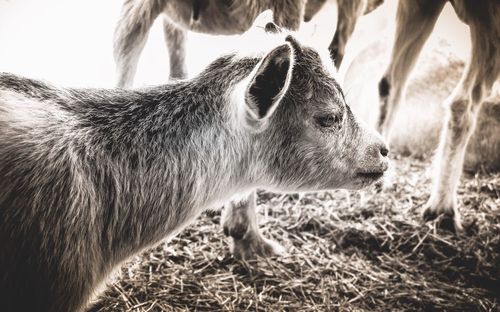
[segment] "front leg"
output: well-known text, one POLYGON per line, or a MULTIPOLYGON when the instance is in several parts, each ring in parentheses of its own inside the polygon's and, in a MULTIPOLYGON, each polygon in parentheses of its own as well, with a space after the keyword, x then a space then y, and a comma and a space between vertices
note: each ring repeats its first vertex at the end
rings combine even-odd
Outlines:
POLYGON ((284 248, 276 242, 264 238, 259 230, 257 216, 256 193, 253 193, 240 201, 236 201, 229 203, 225 206, 223 217, 223 225, 224 235, 232 237, 232 242, 231 251, 235 258, 245 260, 253 259, 257 256, 264 257, 270 257, 282 254, 284 253, 284 248))
POLYGON ((163 21, 164 31, 164 35, 169 54, 170 72, 170 79, 183 79, 187 78, 187 73, 185 57, 186 59, 186 41, 187 31, 175 25, 165 16, 163 21))
POLYGON ((357 21, 364 11, 367 5, 367 0, 340 0, 337 2, 338 6, 338 13, 337 24, 334 37, 329 47, 330 54, 337 69, 340 68, 345 52, 346 45, 355 28, 357 21))
POLYGON ((123 5, 121 15, 116 27, 114 35, 114 56, 116 64, 116 75, 117 79, 116 86, 122 88, 128 88, 132 87, 140 55, 146 43, 147 37, 151 27, 154 21, 162 11, 164 7, 164 0, 146 0, 142 1, 126 0, 123 5))
MULTIPOLYGON (((498 49, 493 43, 497 42, 495 37, 498 32, 488 31, 476 19, 470 23, 472 49, 469 60, 462 78, 453 95, 450 102, 445 123, 443 127, 434 165, 437 171, 433 178, 433 186, 429 200, 423 212, 424 219, 429 220, 440 218, 439 226, 460 232, 462 228, 460 215, 458 209, 457 190, 462 172, 465 152, 470 138, 474 131, 480 109, 484 100, 490 98, 496 98, 498 91, 494 87, 500 76, 500 53, 498 49)), ((500 6, 492 3, 490 10, 500 12, 500 6)), ((496 29, 500 31, 500 22, 496 29)))
POLYGON ((419 55, 427 39, 430 35, 439 16, 446 2, 442 0, 413 0, 411 1, 400 1, 397 8, 395 38, 392 49, 391 61, 383 77, 379 82, 380 112, 378 123, 378 129, 387 140, 390 141, 392 127, 395 120, 396 115, 401 103, 404 99, 404 93, 408 79, 417 61, 419 55))

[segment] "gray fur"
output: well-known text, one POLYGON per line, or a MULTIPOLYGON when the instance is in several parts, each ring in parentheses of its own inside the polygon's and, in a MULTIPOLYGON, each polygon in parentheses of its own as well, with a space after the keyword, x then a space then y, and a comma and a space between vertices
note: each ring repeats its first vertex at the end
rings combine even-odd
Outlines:
MULTIPOLYGON (((340 87, 324 68, 317 53, 288 37, 286 42, 269 53, 265 58, 226 56, 219 58, 197 77, 193 79, 140 90, 62 89, 46 83, 9 74, 0 74, 0 247, 0 299, 3 311, 81 311, 99 286, 114 268, 131 256, 179 232, 206 208, 216 207, 237 193, 253 191, 257 187, 286 191, 306 191, 337 188, 360 188, 376 182, 387 168, 384 143, 377 134, 366 129, 358 123, 345 103, 340 87), (288 65, 287 83, 277 82, 283 93, 264 118, 255 120, 259 128, 246 120, 254 107, 245 102, 253 84, 246 87, 245 96, 235 91, 248 81, 271 86, 276 81, 266 81, 267 70, 279 70, 288 65), (262 74, 261 79, 248 79, 255 73, 262 74)), ((272 95, 253 93, 253 105, 272 95)))
MULTIPOLYGON (((170 68, 170 77, 174 79, 182 79, 187 77, 186 60, 186 34, 187 30, 205 33, 229 35, 242 33, 248 29, 258 14, 267 9, 271 9, 274 13, 275 22, 282 27, 293 30, 297 30, 302 19, 309 20, 321 9, 326 0, 245 0, 241 1, 225 0, 125 0, 120 19, 115 30, 114 53, 117 71, 117 87, 131 87, 140 55, 145 44, 149 30, 154 21, 159 15, 163 15, 164 33, 169 54, 170 68)), ((354 29, 354 25, 364 9, 371 10, 382 1, 378 0, 338 0, 339 16, 336 34, 330 46, 331 53, 336 65, 340 66, 347 40, 354 29)), ((249 206, 256 207, 252 197, 246 201, 248 205, 247 212, 243 209, 234 209, 229 203, 225 210, 233 211, 235 215, 227 213, 224 221, 225 227, 250 229, 250 237, 262 237, 258 231, 256 211, 249 206), (245 225, 239 221, 235 223, 232 219, 238 220, 242 219, 252 221, 256 224, 245 225)), ((277 243, 259 248, 278 251, 277 243)), ((233 235, 236 254, 246 254, 238 251, 240 244, 233 235)), ((249 251, 248 255, 265 255, 257 251, 249 251)), ((259 245, 252 242, 252 246, 259 245)), ((224 231, 230 233, 235 231, 224 231)))
MULTIPOLYGON (((117 67, 117 87, 131 87, 140 55, 146 41, 149 30, 155 19, 163 12, 163 20, 164 34, 169 54, 170 72, 170 77, 174 79, 182 79, 187 77, 186 60, 186 30, 215 34, 224 34, 228 35, 242 33, 248 29, 258 14, 267 9, 271 9, 275 12, 274 19, 278 24, 289 29, 298 29, 303 13, 305 0, 281 0, 277 1, 265 0, 254 1, 250 0, 241 1, 223 0, 194 0, 190 1, 178 0, 126 0, 123 5, 121 17, 115 30, 114 53, 117 67)), ((248 205, 247 212, 242 209, 232 209, 229 203, 226 210, 235 212, 235 215, 227 213, 224 223, 233 228, 232 219, 238 219, 243 216, 249 215, 253 216, 250 220, 257 222, 256 211, 248 205), (242 212, 242 216, 236 214, 242 212)), ((256 224, 243 226, 258 231, 251 237, 261 237, 256 224)), ((254 197, 250 197, 245 203, 250 203, 254 197)), ((267 249, 274 249, 271 245, 267 249)), ((238 253, 237 246, 234 250, 238 253)), ((235 246, 241 245, 235 242, 235 246)))

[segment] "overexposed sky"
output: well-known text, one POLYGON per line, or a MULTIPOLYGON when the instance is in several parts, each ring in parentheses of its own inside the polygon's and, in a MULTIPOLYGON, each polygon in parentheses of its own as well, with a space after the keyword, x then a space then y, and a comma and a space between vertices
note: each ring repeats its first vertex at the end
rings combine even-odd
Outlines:
MULTIPOLYGON (((40 78, 56 83, 68 86, 98 87, 114 87, 114 61, 112 55, 112 41, 114 29, 121 9, 122 1, 94 0, 0 0, 0 71, 7 71, 31 77, 40 78)), ((148 41, 141 57, 135 82, 136 86, 164 83, 168 77, 168 58, 163 34, 161 17, 157 19, 151 30, 148 41)), ((191 76, 198 72, 219 55, 235 49, 237 36, 216 36, 192 33, 188 34, 188 69, 191 76)), ((325 28, 328 34, 333 34, 333 29, 325 28)), ((330 40, 326 37, 325 42, 330 40)))
MULTIPOLYGON (((0 70, 35 78, 39 78, 66 86, 99 87, 114 87, 114 63, 112 55, 112 35, 121 8, 122 0, 0 0, 0 70)), ((151 31, 148 42, 141 57, 135 82, 136 86, 164 83, 168 76, 168 60, 161 27, 161 19, 157 20, 151 31)), ((191 75, 197 73, 212 60, 225 51, 234 50, 235 37, 213 36, 190 33, 188 44, 188 69, 191 75)), ((355 51, 376 38, 393 25, 395 4, 394 0, 386 0, 387 4, 377 13, 362 20, 351 49, 355 51)), ((456 47, 457 52, 465 58, 469 48, 469 41, 466 26, 459 22, 449 4, 436 28, 438 36, 445 37, 456 47)), ((322 33, 318 38, 328 44, 333 34, 336 21, 334 9, 326 9, 321 16, 305 27, 306 31, 317 30, 322 33)))

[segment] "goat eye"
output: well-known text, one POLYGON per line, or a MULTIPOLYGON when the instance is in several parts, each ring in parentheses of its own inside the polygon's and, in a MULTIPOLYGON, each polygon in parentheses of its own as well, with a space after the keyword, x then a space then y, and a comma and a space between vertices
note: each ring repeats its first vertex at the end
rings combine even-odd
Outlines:
POLYGON ((319 116, 315 118, 319 126, 326 128, 332 127, 339 123, 340 122, 340 118, 336 115, 326 115, 322 116, 319 116))

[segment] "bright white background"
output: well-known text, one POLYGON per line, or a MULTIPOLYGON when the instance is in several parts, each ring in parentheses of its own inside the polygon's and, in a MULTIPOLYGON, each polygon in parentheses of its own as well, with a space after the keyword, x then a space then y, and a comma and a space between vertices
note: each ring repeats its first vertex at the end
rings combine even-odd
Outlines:
MULTIPOLYGON (((0 0, 0 70, 35 78, 41 78, 64 86, 103 87, 114 87, 114 63, 112 55, 112 34, 123 2, 119 0, 0 0)), ((168 65, 166 48, 163 39, 160 18, 151 30, 148 42, 140 60, 135 85, 146 85, 164 83, 168 76, 168 65)), ((198 72, 220 53, 234 49, 234 38, 195 34, 191 33, 188 42, 188 68, 191 76, 198 72)), ((386 0, 384 7, 363 19, 357 29, 350 51, 354 52, 376 39, 385 31, 390 31, 394 18, 395 0, 386 0)), ((449 4, 436 28, 437 32, 432 38, 445 37, 452 43, 456 51, 465 58, 468 50, 469 41, 465 26, 459 22, 449 4)), ((321 16, 313 21, 321 33, 319 37, 326 45, 331 40, 336 22, 335 8, 324 10, 321 16)), ((305 31, 310 31, 314 25, 306 25, 305 31)), ((353 57, 355 52, 347 56, 347 61, 353 57)))
MULTIPOLYGON (((11 72, 35 78, 40 78, 67 86, 88 86, 114 87, 114 63, 112 55, 112 41, 114 28, 120 12, 122 1, 96 0, 75 1, 61 0, 0 0, 0 71, 11 72)), ((148 42, 141 57, 134 85, 145 85, 163 83, 168 79, 168 63, 167 52, 163 37, 161 18, 157 19, 151 30, 148 42)), ((190 33, 188 37, 188 68, 190 75, 194 75, 220 54, 235 49, 236 36, 215 36, 190 33)), ((330 29, 330 24, 334 24, 335 18, 332 23, 328 21, 328 27, 322 27, 326 31, 325 44, 329 42, 334 29, 330 29)), ((325 10, 329 17, 335 15, 335 11, 325 10)))

